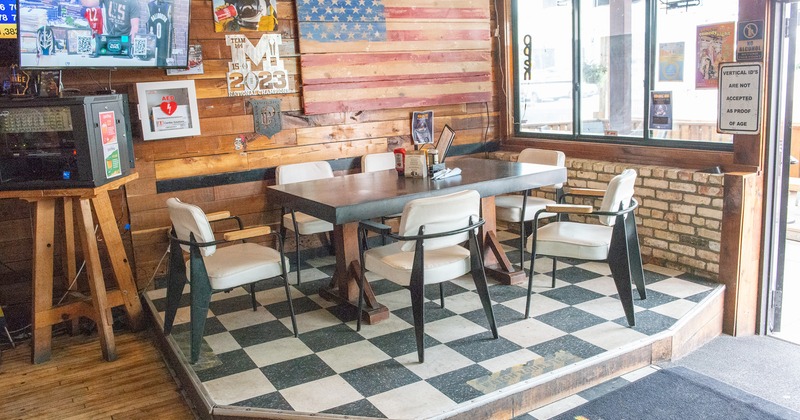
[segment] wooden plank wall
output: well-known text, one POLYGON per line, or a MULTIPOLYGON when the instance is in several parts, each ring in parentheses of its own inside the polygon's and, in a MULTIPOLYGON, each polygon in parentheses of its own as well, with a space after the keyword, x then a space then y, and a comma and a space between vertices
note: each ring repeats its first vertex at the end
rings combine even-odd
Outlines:
MULTIPOLYGON (((224 34, 214 32, 211 0, 192 0, 190 42, 202 44, 205 74, 190 76, 167 76, 164 70, 95 70, 63 71, 64 87, 80 89, 82 94, 90 94, 109 85, 119 93, 128 93, 132 104, 136 165, 140 178, 127 186, 125 192, 130 219, 135 274, 140 289, 147 285, 167 247, 166 232, 170 223, 165 206, 166 199, 173 196, 201 206, 206 212, 227 210, 242 217, 246 225, 266 223, 276 226, 280 211, 264 199, 264 190, 274 179, 163 193, 157 192, 157 182, 162 181, 269 168, 285 163, 358 157, 366 153, 383 152, 402 145, 411 149, 410 114, 414 109, 386 109, 325 114, 310 116, 304 114, 301 104, 300 58, 297 52, 295 5, 293 1, 278 1, 279 24, 278 31, 282 36, 281 55, 297 93, 256 97, 228 97, 225 76, 230 55, 224 34), (135 109, 135 82, 195 79, 202 132, 201 136, 144 142, 135 109), (280 98, 283 130, 271 138, 255 135, 250 98, 280 98), (235 150, 233 139, 242 134, 247 138, 247 150, 235 150)), ((490 103, 467 103, 429 108, 434 111, 436 131, 447 123, 458 132, 454 145, 480 143, 497 138, 498 108, 497 98, 494 94, 490 103)), ((0 200, 0 261, 19 271, 30 270, 31 234, 29 205, 13 200, 0 200)), ((15 288, 26 287, 25 282, 14 282, 10 271, 0 263, 0 302, 20 299, 2 290, 13 283, 15 288)), ((255 45, 261 32, 247 32, 247 36, 255 45)), ((497 68, 495 47, 493 43, 493 69, 497 68)), ((496 26, 493 7, 492 12, 491 28, 496 26)))

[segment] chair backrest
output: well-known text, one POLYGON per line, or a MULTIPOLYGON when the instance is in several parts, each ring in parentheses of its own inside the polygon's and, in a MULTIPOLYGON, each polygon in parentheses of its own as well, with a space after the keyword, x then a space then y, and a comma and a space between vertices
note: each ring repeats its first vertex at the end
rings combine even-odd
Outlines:
MULTIPOLYGON (((471 216, 476 223, 480 214, 480 194, 474 190, 467 190, 456 193, 413 200, 407 203, 404 207, 400 222, 399 231, 400 235, 414 236, 418 234, 420 225, 425 225, 425 234, 441 233, 469 226, 471 216)), ((459 244, 468 239, 468 232, 438 238, 429 239, 424 242, 426 250, 436 249, 459 244)), ((415 241, 407 241, 402 246, 402 251, 409 251, 414 250, 415 241)))
MULTIPOLYGON (((530 148, 526 148, 519 153, 518 162, 527 163, 560 166, 565 166, 565 155, 563 152, 559 151, 543 149, 530 148)), ((563 183, 553 185, 556 188, 563 188, 563 183)))
MULTIPOLYGON (((634 187, 637 174, 634 169, 626 169, 620 174, 616 176, 609 182, 600 207, 600 211, 618 211, 622 205, 625 209, 630 205, 634 192, 634 187)), ((601 223, 610 226, 614 225, 616 218, 612 216, 603 216, 599 218, 601 223)))
POLYGON ((362 156, 361 161, 361 168, 362 172, 372 172, 391 169, 395 169, 395 158, 393 152, 386 152, 384 153, 375 153, 362 156))
POLYGON ((329 163, 325 161, 314 161, 301 163, 281 165, 276 168, 276 184, 286 184, 328 178, 332 178, 334 175, 331 167, 329 163))
MULTIPOLYGON (((181 202, 178 198, 169 198, 166 202, 172 224, 177 237, 182 240, 190 241, 190 232, 194 234, 195 241, 201 243, 214 241, 215 239, 212 229, 203 210, 194 205, 181 202)), ((203 256, 209 256, 215 253, 217 246, 209 246, 207 247, 201 247, 200 250, 203 256)), ((190 247, 186 245, 181 245, 185 252, 189 252, 190 247)))

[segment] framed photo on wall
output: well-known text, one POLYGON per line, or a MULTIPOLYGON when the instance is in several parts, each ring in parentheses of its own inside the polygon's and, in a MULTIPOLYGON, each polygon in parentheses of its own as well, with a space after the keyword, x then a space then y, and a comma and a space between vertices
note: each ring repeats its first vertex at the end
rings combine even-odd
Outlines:
POLYGON ((138 107, 144 140, 153 140, 200 135, 200 128, 196 96, 195 84, 193 80, 179 81, 137 83, 138 107))

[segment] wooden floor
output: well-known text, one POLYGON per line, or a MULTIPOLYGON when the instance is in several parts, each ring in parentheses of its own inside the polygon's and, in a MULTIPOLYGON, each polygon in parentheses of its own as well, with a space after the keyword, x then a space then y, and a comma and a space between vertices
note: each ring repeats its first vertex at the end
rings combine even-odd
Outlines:
POLYGON ((102 359, 98 338, 94 335, 89 337, 82 335, 53 337, 52 360, 38 365, 30 364, 30 347, 27 341, 16 348, 3 350, 0 365, 0 419, 50 418, 74 419, 192 419, 196 417, 187 404, 161 356, 152 341, 150 331, 137 332, 115 332, 118 359, 113 362, 107 362, 102 359))

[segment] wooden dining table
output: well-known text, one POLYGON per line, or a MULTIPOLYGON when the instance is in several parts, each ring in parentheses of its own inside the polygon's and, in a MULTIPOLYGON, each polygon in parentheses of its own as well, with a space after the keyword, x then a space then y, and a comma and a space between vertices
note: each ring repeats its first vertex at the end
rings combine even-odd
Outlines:
MULTIPOLYGON (((484 261, 488 275, 503 284, 517 284, 527 280, 523 269, 516 270, 507 258, 496 236, 495 196, 565 182, 567 178, 565 167, 476 158, 460 158, 447 161, 448 168, 460 168, 462 174, 438 180, 427 178, 413 178, 401 176, 394 170, 352 174, 317 180, 270 186, 265 194, 270 203, 317 217, 334 225, 332 237, 336 261, 334 274, 329 285, 319 292, 323 298, 356 306, 358 299, 358 277, 360 273, 358 235, 358 222, 401 212, 405 204, 411 200, 475 189, 481 196, 481 215, 485 222, 480 234, 483 241, 484 261)), ((388 309, 376 300, 368 282, 365 282, 365 298, 366 306, 362 315, 365 322, 375 323, 388 317, 388 309)))

